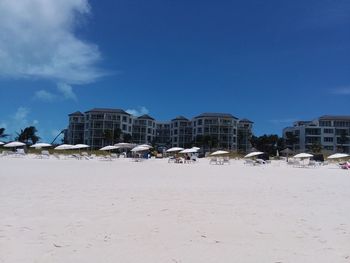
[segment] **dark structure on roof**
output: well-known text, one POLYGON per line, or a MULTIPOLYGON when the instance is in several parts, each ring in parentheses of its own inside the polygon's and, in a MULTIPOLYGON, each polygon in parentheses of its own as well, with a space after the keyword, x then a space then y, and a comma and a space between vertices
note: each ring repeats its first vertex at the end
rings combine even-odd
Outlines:
POLYGON ((85 113, 94 112, 98 112, 113 113, 119 113, 128 115, 132 115, 130 114, 125 111, 121 109, 117 109, 103 108, 94 108, 90 110, 85 112, 85 113))
POLYGON ((184 121, 188 121, 190 120, 183 116, 178 116, 176 117, 170 121, 175 121, 180 120, 184 121))
POLYGON ((155 119, 147 114, 145 114, 143 115, 138 117, 138 119, 142 119, 153 120, 154 122, 155 119))
POLYGON ((203 113, 199 115, 193 118, 196 118, 194 119, 198 118, 209 117, 224 118, 228 118, 239 119, 235 117, 231 114, 227 113, 203 113))
POLYGON ((240 119, 239 122, 251 123, 255 123, 245 118, 242 119, 240 119))
POLYGON ((319 116, 319 120, 350 120, 350 115, 343 115, 345 116, 337 115, 324 115, 320 117, 319 116))
POLYGON ((78 111, 75 112, 68 115, 69 116, 84 116, 84 114, 82 112, 78 111))

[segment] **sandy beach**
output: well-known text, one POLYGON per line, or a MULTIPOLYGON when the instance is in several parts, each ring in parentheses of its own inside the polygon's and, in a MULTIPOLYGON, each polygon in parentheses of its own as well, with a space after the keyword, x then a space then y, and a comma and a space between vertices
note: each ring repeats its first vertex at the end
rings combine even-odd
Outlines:
POLYGON ((340 169, 330 165, 316 168, 293 168, 277 161, 265 166, 245 166, 242 160, 232 161, 230 165, 210 165, 208 160, 202 159, 197 164, 169 164, 166 159, 160 160, 153 159, 137 163, 124 158, 113 161, 87 160, 67 160, 20 158, 0 158, 0 263, 31 262, 44 263, 111 262, 136 263, 235 262, 283 263, 290 262, 350 262, 350 171, 340 169))

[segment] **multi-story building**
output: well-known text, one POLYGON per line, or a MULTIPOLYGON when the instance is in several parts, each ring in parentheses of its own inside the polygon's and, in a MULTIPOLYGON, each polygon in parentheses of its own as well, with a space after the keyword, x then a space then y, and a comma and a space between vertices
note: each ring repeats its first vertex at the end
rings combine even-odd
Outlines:
POLYGON ((84 141, 84 125, 85 121, 84 114, 79 111, 67 115, 69 116, 69 124, 68 128, 65 133, 66 140, 70 142, 72 144, 82 144, 84 141))
POLYGON ((237 118, 230 114, 222 113, 204 113, 197 116, 192 120, 193 134, 193 138, 195 142, 200 138, 205 138, 210 136, 211 144, 216 148, 226 149, 233 150, 237 150, 237 130, 238 118, 237 118))
POLYGON ((350 116, 335 116, 325 115, 311 121, 298 121, 293 124, 293 127, 288 127, 283 130, 283 136, 286 140, 287 146, 298 152, 310 151, 315 145, 319 145, 323 150, 331 152, 341 152, 350 153, 350 116))
POLYGON ((132 133, 132 141, 137 144, 142 144, 144 143, 149 144, 153 143, 154 140, 156 135, 156 124, 155 119, 146 114, 139 117, 134 118, 133 122, 132 133))
POLYGON ((155 141, 154 141, 156 145, 167 147, 171 146, 171 138, 170 133, 171 135, 171 128, 170 130, 171 123, 169 122, 161 122, 157 121, 156 124, 156 134, 155 141))
POLYGON ((174 147, 181 147, 186 148, 191 146, 192 140, 192 130, 191 121, 186 118, 182 116, 177 116, 177 117, 171 120, 170 128, 171 142, 171 146, 174 147))
POLYGON ((128 113, 123 110, 119 109, 95 108, 85 112, 84 143, 90 145, 94 149, 100 148, 106 145, 116 143, 120 139, 122 135, 127 134, 132 134, 132 116, 128 113))
POLYGON ((252 147, 250 140, 252 137, 253 122, 247 119, 240 119, 238 122, 237 142, 237 147, 239 151, 246 153, 251 151, 252 147))
POLYGON ((220 113, 204 113, 195 117, 191 120, 181 116, 175 118, 168 122, 158 122, 153 118, 148 115, 137 117, 133 116, 121 109, 116 109, 94 108, 84 113, 76 112, 69 115, 69 123, 65 138, 66 142, 71 144, 84 143, 90 145, 93 150, 107 145, 116 143, 120 140, 124 140, 128 137, 133 142, 139 144, 147 143, 165 147, 180 147, 187 148, 196 145, 200 145, 204 152, 215 148, 220 149, 237 150, 239 146, 246 151, 249 151, 248 138, 251 134, 253 122, 245 119, 238 121, 238 119, 230 114, 220 113), (238 129, 243 134, 242 141, 238 145, 238 129))

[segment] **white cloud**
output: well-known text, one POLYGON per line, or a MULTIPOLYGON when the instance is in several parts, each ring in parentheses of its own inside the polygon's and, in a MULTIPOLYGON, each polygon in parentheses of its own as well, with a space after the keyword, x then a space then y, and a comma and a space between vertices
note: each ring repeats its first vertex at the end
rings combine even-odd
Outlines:
POLYGON ((45 90, 40 90, 36 92, 34 96, 36 99, 41 100, 46 102, 50 102, 55 100, 56 96, 56 95, 52 93, 45 90))
MULTIPOLYGON (((9 0, 0 0, 0 77, 44 79, 54 80, 57 83, 66 83, 71 85, 89 83, 104 75, 102 71, 97 68, 96 64, 100 61, 101 57, 98 47, 96 45, 77 38, 75 34, 75 30, 81 23, 82 19, 88 15, 90 11, 90 7, 87 0, 23 0, 19 1, 9 0)), ((49 100, 53 97, 42 91, 38 96, 49 100)), ((74 97, 72 91, 68 91, 67 96, 74 97)))
POLYGON ((130 109, 126 110, 126 112, 135 116, 140 116, 146 114, 150 113, 149 112, 149 111, 146 107, 142 106, 140 107, 139 107, 136 109, 130 109))
POLYGON ((348 86, 343 86, 345 87, 341 87, 335 88, 334 91, 333 89, 331 93, 337 95, 350 95, 350 87, 348 86))
POLYGON ((76 100, 77 98, 74 92, 72 87, 69 85, 65 83, 59 83, 57 86, 58 91, 63 95, 64 99, 69 99, 76 100))
POLYGON ((19 107, 13 117, 14 120, 20 123, 27 123, 27 119, 26 119, 30 111, 28 108, 23 107, 19 107))

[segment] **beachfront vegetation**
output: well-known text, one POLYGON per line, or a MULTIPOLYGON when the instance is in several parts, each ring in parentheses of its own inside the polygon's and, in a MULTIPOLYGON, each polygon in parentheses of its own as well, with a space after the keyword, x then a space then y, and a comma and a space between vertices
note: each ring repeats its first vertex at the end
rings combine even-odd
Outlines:
POLYGON ((17 134, 17 138, 16 136, 15 140, 28 144, 34 144, 40 140, 40 138, 41 137, 37 136, 37 131, 36 127, 32 126, 29 126, 24 129, 20 129, 22 130, 18 133, 17 134))
POLYGON ((4 138, 10 135, 6 134, 5 133, 5 128, 0 128, 0 138, 4 138))

